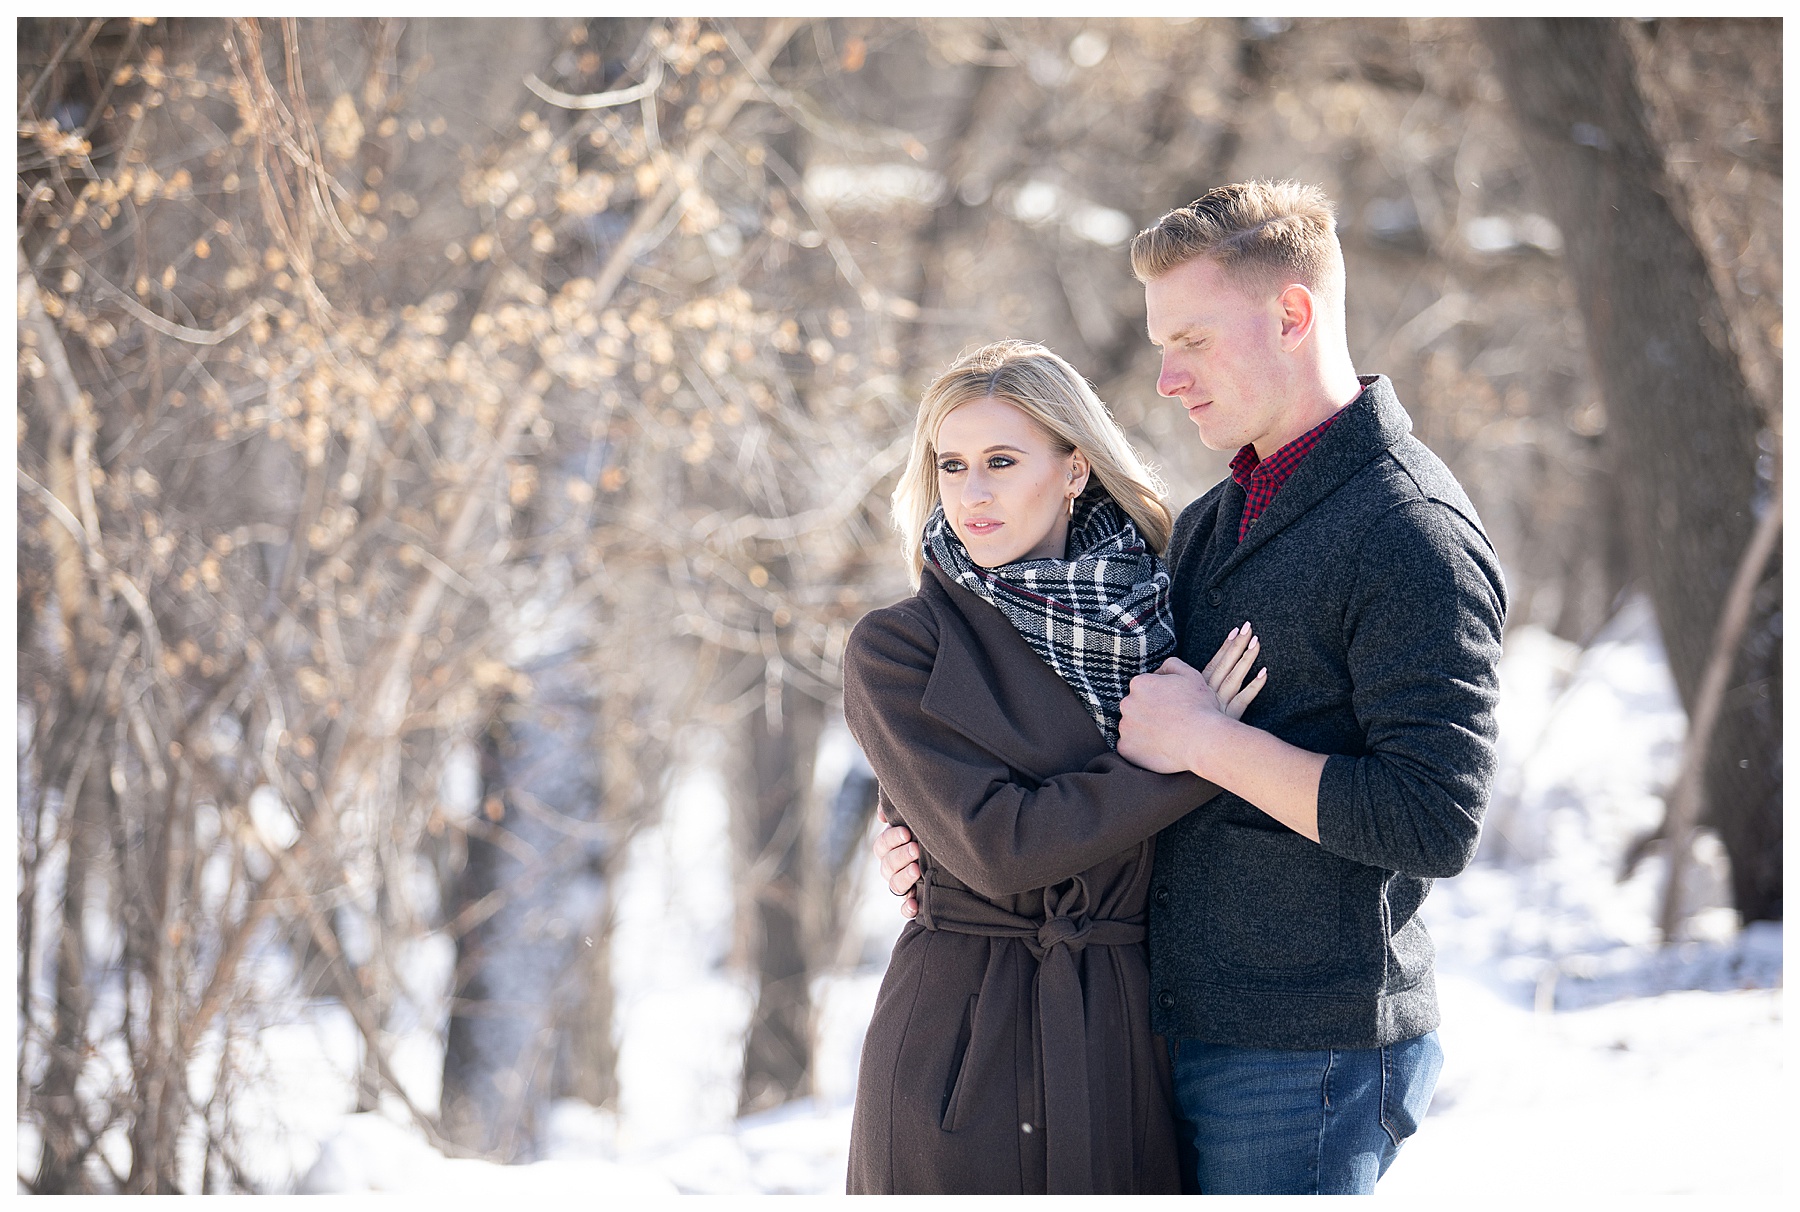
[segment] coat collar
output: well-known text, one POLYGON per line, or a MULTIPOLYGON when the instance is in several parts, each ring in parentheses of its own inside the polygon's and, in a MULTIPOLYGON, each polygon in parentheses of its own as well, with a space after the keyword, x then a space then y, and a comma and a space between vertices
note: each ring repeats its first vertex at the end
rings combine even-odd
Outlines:
POLYGON ((1070 756, 1096 757, 1108 750, 1107 744, 1076 692, 1035 652, 1000 611, 928 564, 921 578, 920 597, 938 619, 938 652, 920 704, 925 712, 989 750, 1021 773, 1040 781, 1051 771, 1070 769, 1070 756))
MULTIPOLYGON (((1245 536, 1208 578, 1208 585, 1219 582, 1280 531, 1304 515, 1375 458, 1411 434, 1411 421, 1385 375, 1359 376, 1365 388, 1322 435, 1245 536)), ((1237 533, 1237 513, 1226 513, 1234 501, 1238 512, 1242 510, 1244 491, 1233 482, 1225 487, 1219 519, 1211 537, 1213 544, 1228 543, 1237 533)))

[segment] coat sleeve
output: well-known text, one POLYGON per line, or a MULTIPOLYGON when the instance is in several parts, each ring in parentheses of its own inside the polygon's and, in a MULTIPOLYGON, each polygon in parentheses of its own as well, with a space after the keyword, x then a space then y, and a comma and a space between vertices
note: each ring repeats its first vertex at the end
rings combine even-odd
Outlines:
POLYGON ((1365 534, 1344 621, 1353 710, 1367 741, 1362 756, 1330 756, 1321 777, 1318 798, 1318 834, 1325 849, 1355 861, 1423 878, 1453 876, 1473 858, 1495 766, 1496 710, 1505 592, 1497 562, 1484 536, 1456 511, 1434 500, 1416 500, 1396 507, 1365 534))
POLYGON ((901 608, 891 607, 866 615, 853 632, 844 655, 845 719, 888 797, 931 857, 973 890, 991 898, 1051 886, 1148 838, 1217 793, 1216 786, 1191 775, 1160 775, 1144 770, 1108 750, 1077 771, 1058 774, 1033 787, 1014 781, 1008 765, 953 728, 925 713, 921 704, 937 652, 937 639, 931 622, 901 608))

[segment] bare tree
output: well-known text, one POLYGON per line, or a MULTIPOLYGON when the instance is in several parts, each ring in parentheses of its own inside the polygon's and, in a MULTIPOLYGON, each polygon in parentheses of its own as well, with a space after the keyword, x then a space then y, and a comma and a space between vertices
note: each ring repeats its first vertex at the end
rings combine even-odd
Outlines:
MULTIPOLYGON (((1682 700, 1694 711, 1711 642, 1740 554, 1749 543, 1759 502, 1768 506, 1767 484, 1758 482, 1759 434, 1768 424, 1739 358, 1731 324, 1689 222, 1679 186, 1670 176, 1637 80, 1637 57, 1619 21, 1591 19, 1497 21, 1483 24, 1546 195, 1569 242, 1570 272, 1607 409, 1620 423, 1608 427, 1608 444, 1633 561, 1648 582, 1682 700)), ((1780 702, 1766 693, 1739 696, 1725 712, 1705 774, 1707 813, 1731 857, 1735 900, 1745 919, 1780 918, 1781 900, 1780 702)), ((1764 593, 1754 631, 1767 632, 1780 594, 1764 593)))
MULTIPOLYGON (((1601 148, 1564 141, 1552 156, 1507 120, 1485 42, 1458 20, 1111 19, 252 21, 33 18, 20 24, 19 1111, 41 1145, 23 1180, 38 1191, 266 1188, 232 1113, 263 1026, 314 995, 341 1003, 361 1038, 356 1107, 401 1109, 445 1150, 530 1158, 548 1098, 613 1096, 608 944, 613 876, 696 729, 730 737, 740 959, 756 992, 739 1105, 758 1108, 810 1089, 811 983, 845 959, 843 899, 870 805, 866 771, 821 794, 811 773, 853 621, 905 591, 884 506, 922 387, 962 347, 1002 336, 1035 337, 1072 356, 1185 502, 1224 471, 1154 395, 1154 356, 1122 248, 1134 229, 1223 178, 1302 175, 1339 199, 1359 364, 1394 377, 1420 431, 1470 485, 1518 591, 1517 620, 1591 636, 1660 535, 1695 560, 1709 533, 1727 572, 1778 447, 1779 183, 1767 28, 1728 23, 1625 25, 1628 62, 1602 46, 1601 99, 1646 129, 1601 148), (1742 366, 1701 514, 1664 421, 1629 424, 1651 397, 1603 398, 1563 284, 1689 231, 1675 288, 1701 301, 1679 334, 1729 379, 1728 330, 1742 366), (1595 243, 1593 208, 1545 213, 1533 171, 1564 160, 1621 196, 1659 190, 1679 202, 1624 245, 1595 243), (399 1029, 448 1017, 442 1105, 405 1088, 389 1060, 399 1029), (456 947, 451 991, 408 986, 406 957, 428 937, 456 947), (473 804, 447 792, 446 772, 474 746, 487 760, 473 804)), ((1710 787, 1748 916, 1770 913, 1767 814, 1719 815, 1721 802, 1768 805, 1779 785, 1767 732, 1779 709, 1773 578, 1755 596, 1741 684, 1727 691, 1710 787)))
MULTIPOLYGON (((657 509, 625 484, 634 449, 666 446, 661 426, 626 424, 584 335, 628 326, 592 278, 560 272, 538 285, 557 234, 533 212, 536 195, 581 218, 596 213, 564 140, 505 117, 518 169, 469 146, 412 93, 395 29, 381 24, 48 22, 32 28, 43 49, 25 85, 34 150, 22 159, 21 369, 31 407, 21 452, 21 591, 32 599, 21 689, 33 707, 25 815, 37 845, 26 853, 21 1090, 50 1152, 31 1180, 43 1189, 169 1190, 238 1183, 221 1080, 203 1103, 187 1083, 195 1050, 233 1034, 253 1041, 272 963, 291 965, 290 995, 325 992, 344 1001, 364 1040, 364 1106, 393 1095, 436 1140, 435 1117, 393 1078, 384 1019, 402 989, 397 960, 435 911, 418 893, 421 859, 495 838, 485 816, 467 822, 437 803, 443 757, 479 730, 494 706, 532 702, 534 671, 549 703, 558 679, 597 669, 608 701, 585 723, 642 729, 646 744, 604 744, 603 805, 556 805, 620 842, 657 800, 657 734, 667 735, 668 666, 620 657, 643 648, 641 624, 667 622, 641 580, 662 565, 661 543, 646 554, 635 513, 657 509), (449 221, 404 189, 378 187, 408 169, 448 179, 466 226, 423 258, 412 220, 449 221), (550 672, 535 670, 513 641, 557 613, 582 615, 585 635, 550 672), (538 456, 563 417, 601 462, 574 470, 538 456), (123 949, 94 955, 79 928, 98 900, 113 903, 123 949), (179 1140, 197 1120, 209 1126, 203 1174, 192 1174, 179 1140), (108 1172, 99 1139, 128 1131, 130 1173, 108 1172), (305 90, 320 77, 364 84, 315 103, 305 90), (542 497, 544 526, 510 520, 542 497)), ((644 236, 680 196, 653 174, 631 182, 644 236)))

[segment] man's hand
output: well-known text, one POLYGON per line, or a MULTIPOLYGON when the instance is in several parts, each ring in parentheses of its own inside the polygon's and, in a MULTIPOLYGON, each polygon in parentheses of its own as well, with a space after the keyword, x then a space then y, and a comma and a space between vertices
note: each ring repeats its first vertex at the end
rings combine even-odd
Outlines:
POLYGON ((1239 689, 1258 646, 1247 625, 1234 631, 1203 672, 1173 657, 1156 672, 1133 678, 1129 694, 1122 702, 1119 754, 1141 766, 1164 774, 1188 770, 1239 796, 1300 835, 1318 843, 1318 790, 1328 756, 1303 750, 1260 729, 1238 722, 1244 709, 1266 683, 1266 669, 1239 689))
POLYGON ((1195 748, 1213 719, 1239 719, 1267 681, 1266 667, 1245 685, 1245 678, 1261 648, 1248 622, 1231 632, 1204 670, 1197 670, 1176 657, 1167 658, 1158 671, 1133 678, 1128 696, 1121 702, 1119 754, 1141 766, 1160 773, 1199 772, 1195 748))
MULTIPOLYGON (((902 897, 901 910, 903 917, 912 918, 918 915, 918 901, 911 891, 922 877, 920 862, 922 851, 905 825, 890 825, 874 838, 872 849, 879 862, 885 884, 895 896, 902 897)), ((885 822, 887 817, 878 809, 878 817, 885 822)))

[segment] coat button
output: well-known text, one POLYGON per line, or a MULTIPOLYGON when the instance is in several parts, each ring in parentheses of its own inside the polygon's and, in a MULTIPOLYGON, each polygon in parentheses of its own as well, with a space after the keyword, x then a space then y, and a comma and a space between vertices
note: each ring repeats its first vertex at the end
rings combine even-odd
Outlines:
POLYGON ((1207 599, 1211 606, 1216 607, 1221 605, 1223 598, 1222 591, 1216 588, 1208 592, 1207 599))
POLYGON ((1170 898, 1170 893, 1167 887, 1157 888, 1154 894, 1155 902, 1159 905, 1168 905, 1170 898))
POLYGON ((1165 1010, 1171 1010, 1175 1008, 1176 1002, 1176 997, 1171 991, 1166 990, 1159 992, 1158 999, 1158 1003, 1159 1007, 1165 1010))

